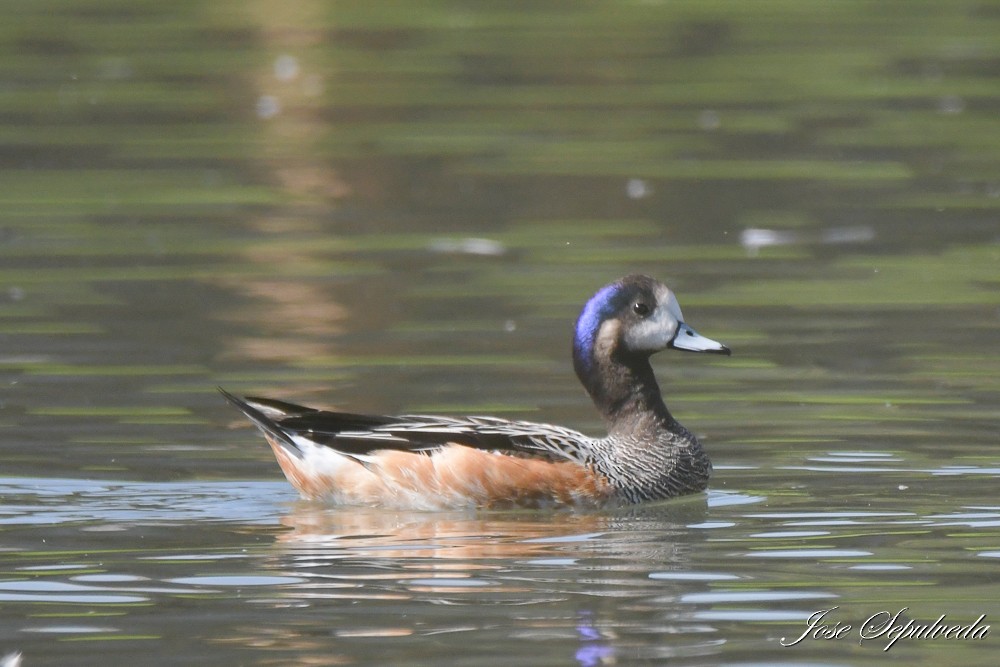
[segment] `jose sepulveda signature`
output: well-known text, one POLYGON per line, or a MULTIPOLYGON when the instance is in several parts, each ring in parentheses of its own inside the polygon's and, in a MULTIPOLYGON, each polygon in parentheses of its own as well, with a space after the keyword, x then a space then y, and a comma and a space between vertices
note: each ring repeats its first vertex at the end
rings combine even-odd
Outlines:
MULTIPOLYGON (((931 640, 982 640, 990 633, 990 625, 985 623, 986 615, 982 614, 973 623, 960 623, 949 621, 944 613, 932 621, 919 621, 905 616, 909 608, 905 607, 896 612, 880 611, 868 617, 856 629, 859 644, 878 639, 885 641, 882 651, 889 651, 900 639, 931 640)), ((850 637, 855 631, 854 625, 831 618, 839 606, 814 612, 808 617, 806 629, 796 638, 781 637, 780 644, 786 647, 795 646, 807 639, 820 640, 838 640, 850 637)))

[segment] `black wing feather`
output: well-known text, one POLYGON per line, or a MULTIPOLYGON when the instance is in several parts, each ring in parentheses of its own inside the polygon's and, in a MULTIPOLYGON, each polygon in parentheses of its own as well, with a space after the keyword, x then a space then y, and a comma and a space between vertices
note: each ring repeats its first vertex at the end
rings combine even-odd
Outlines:
POLYGON ((417 415, 386 416, 324 411, 272 399, 249 397, 243 400, 219 388, 223 396, 266 433, 298 451, 293 436, 299 436, 317 444, 327 446, 347 455, 363 455, 380 450, 392 450, 417 452, 433 450, 447 444, 458 444, 483 450, 538 457, 554 460, 584 460, 580 447, 587 439, 584 435, 560 427, 488 417, 455 418, 417 415))

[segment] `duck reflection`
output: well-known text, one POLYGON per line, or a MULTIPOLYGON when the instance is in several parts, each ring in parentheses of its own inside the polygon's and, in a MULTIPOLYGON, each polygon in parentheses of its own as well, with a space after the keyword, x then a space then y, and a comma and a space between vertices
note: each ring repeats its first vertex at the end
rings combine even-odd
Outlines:
POLYGON ((330 508, 302 501, 280 521, 289 529, 276 537, 283 568, 291 568, 306 581, 296 587, 296 593, 307 597, 412 598, 424 595, 444 595, 457 604, 491 595, 490 603, 521 604, 571 598, 576 592, 613 598, 629 591, 620 589, 624 578, 635 576, 637 565, 682 568, 690 561, 692 548, 689 525, 703 520, 707 505, 704 500, 668 503, 660 507, 610 513, 482 512, 429 513, 388 511, 370 508, 330 508))
MULTIPOLYGON (((705 521, 708 507, 703 496, 683 500, 597 513, 522 511, 500 512, 399 512, 370 508, 331 507, 304 501, 292 504, 280 522, 286 528, 275 537, 272 568, 297 577, 301 581, 284 589, 275 606, 312 610, 309 617, 333 623, 323 629, 295 627, 304 636, 327 631, 337 638, 337 646, 356 658, 376 648, 371 642, 378 638, 380 651, 404 650, 403 643, 427 639, 439 645, 458 645, 474 635, 488 652, 517 640, 538 644, 540 654, 558 662, 591 666, 614 664, 640 640, 628 630, 642 617, 662 614, 663 586, 649 578, 651 570, 691 570, 701 537, 688 526, 705 521)), ((680 642, 704 642, 703 633, 690 633, 682 622, 672 635, 680 642)))
POLYGON ((471 560, 548 557, 573 558, 602 554, 614 557, 635 557, 647 562, 684 561, 687 548, 668 539, 672 533, 684 530, 689 544, 690 536, 686 526, 703 520, 708 507, 703 496, 689 499, 598 513, 527 511, 492 512, 476 511, 434 512, 393 511, 374 508, 356 508, 332 507, 306 501, 296 502, 280 522, 288 529, 277 537, 277 542, 290 555, 376 555, 381 558, 431 558, 445 560, 471 560))

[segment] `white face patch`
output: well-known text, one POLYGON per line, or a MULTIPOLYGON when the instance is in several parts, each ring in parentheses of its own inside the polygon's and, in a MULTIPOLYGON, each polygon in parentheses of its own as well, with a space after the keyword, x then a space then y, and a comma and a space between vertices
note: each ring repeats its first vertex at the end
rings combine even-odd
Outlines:
POLYGON ((656 352, 667 348, 676 333, 678 325, 683 319, 679 305, 674 295, 667 287, 659 285, 655 293, 657 305, 650 316, 626 329, 623 341, 628 350, 656 352))

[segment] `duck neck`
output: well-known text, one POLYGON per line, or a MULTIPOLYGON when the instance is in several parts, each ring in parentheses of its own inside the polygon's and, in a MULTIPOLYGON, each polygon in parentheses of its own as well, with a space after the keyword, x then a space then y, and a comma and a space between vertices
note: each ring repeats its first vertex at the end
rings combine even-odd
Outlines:
POLYGON ((666 431, 676 431, 677 424, 663 401, 659 387, 647 356, 624 358, 618 355, 600 360, 587 372, 581 374, 581 379, 596 406, 603 416, 611 436, 641 436, 646 439, 666 431))

